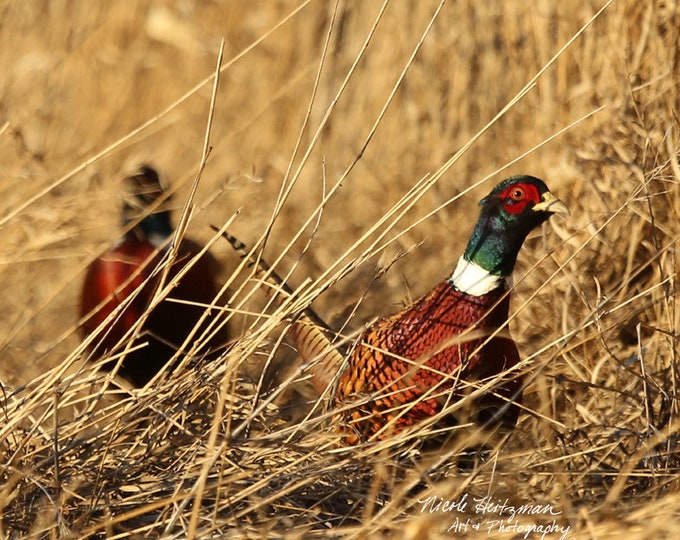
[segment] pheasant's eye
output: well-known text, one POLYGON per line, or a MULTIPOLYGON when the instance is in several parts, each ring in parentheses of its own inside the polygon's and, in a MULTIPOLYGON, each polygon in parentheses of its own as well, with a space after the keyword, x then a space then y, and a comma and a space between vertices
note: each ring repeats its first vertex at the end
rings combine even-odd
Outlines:
POLYGON ((516 187, 511 190, 510 194, 510 198, 515 201, 520 201, 524 199, 526 195, 525 190, 521 187, 516 187))

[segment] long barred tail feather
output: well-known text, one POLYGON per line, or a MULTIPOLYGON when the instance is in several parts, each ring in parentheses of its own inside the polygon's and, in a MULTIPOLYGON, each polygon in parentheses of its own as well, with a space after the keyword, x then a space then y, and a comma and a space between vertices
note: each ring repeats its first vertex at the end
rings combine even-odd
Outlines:
MULTIPOLYGON (((343 365, 346 354, 345 345, 339 337, 311 307, 307 307, 295 315, 289 332, 295 343, 302 361, 308 364, 311 377, 310 381, 319 393, 324 393, 333 383, 337 378, 338 372, 343 365)), ((287 295, 293 295, 294 291, 269 265, 263 258, 253 256, 245 243, 225 231, 223 236, 240 256, 247 259, 250 264, 255 265, 258 277, 262 279, 287 295)))

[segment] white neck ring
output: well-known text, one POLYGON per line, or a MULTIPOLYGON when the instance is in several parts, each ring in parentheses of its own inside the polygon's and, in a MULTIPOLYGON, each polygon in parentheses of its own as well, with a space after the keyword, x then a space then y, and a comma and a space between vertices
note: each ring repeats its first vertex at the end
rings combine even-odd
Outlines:
POLYGON ((461 256, 453 273, 449 279, 453 286, 462 292, 475 296, 482 296, 502 286, 511 287, 511 277, 493 275, 475 263, 467 260, 461 256))

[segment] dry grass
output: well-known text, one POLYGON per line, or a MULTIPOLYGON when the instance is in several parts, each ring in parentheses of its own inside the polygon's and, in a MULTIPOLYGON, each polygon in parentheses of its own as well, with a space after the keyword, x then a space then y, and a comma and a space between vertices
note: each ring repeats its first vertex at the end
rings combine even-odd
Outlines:
POLYGON ((468 518, 467 537, 513 538, 518 530, 500 530, 494 519, 513 525, 508 513, 423 509, 423 499, 458 501, 487 496, 514 504, 550 505, 558 515, 518 515, 521 527, 555 521, 575 538, 676 538, 680 519, 676 253, 679 203, 680 7, 676 2, 615 0, 587 27, 603 2, 448 2, 435 17, 438 1, 366 2, 152 2, 140 0, 97 7, 88 2, 9 2, 0 8, 0 155, 1 301, 0 498, 2 535, 46 537, 311 537, 330 536, 432 538, 460 535, 468 518), (511 328, 525 360, 527 409, 514 433, 473 469, 458 469, 455 449, 424 457, 393 443, 342 451, 321 417, 304 418, 289 399, 296 374, 271 373, 292 356, 281 336, 287 314, 314 301, 315 310, 349 332, 422 293, 450 272, 476 216, 475 202, 499 179, 519 171, 540 176, 573 210, 568 220, 555 220, 527 242, 518 266, 511 328), (85 266, 118 237, 119 178, 139 162, 153 162, 173 185, 178 218, 200 163, 216 59, 222 36, 227 40, 210 142, 212 149, 196 193, 188 234, 207 243, 224 263, 223 279, 234 293, 225 314, 239 339, 221 360, 195 369, 181 368, 139 391, 129 391, 85 363, 76 330, 78 291, 85 266), (269 305, 260 284, 210 227, 229 223, 234 234, 263 249, 264 256, 301 288, 283 310, 269 305), (527 94, 512 103, 538 72, 527 94))

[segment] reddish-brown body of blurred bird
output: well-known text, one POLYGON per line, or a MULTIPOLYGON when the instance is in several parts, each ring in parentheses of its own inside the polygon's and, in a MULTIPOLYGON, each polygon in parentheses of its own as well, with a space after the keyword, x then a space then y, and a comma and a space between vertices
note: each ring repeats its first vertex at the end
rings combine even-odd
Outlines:
MULTIPOLYGON (((123 225, 128 225, 141 216, 145 216, 117 244, 91 263, 86 273, 81 295, 81 316, 86 318, 81 328, 84 336, 94 333, 113 311, 127 303, 115 319, 101 329, 90 350, 93 358, 114 352, 123 352, 124 336, 145 314, 159 285, 161 272, 158 267, 165 257, 173 231, 168 210, 163 210, 145 215, 149 207, 164 193, 158 175, 152 168, 145 166, 136 174, 126 179, 126 200, 123 211, 123 225)), ((168 362, 199 323, 207 305, 215 299, 219 290, 216 284, 217 261, 206 251, 175 285, 168 297, 192 302, 198 305, 190 305, 165 299, 148 313, 135 344, 149 343, 139 349, 128 353, 119 370, 119 374, 137 386, 143 386, 168 362)), ((170 269, 165 283, 173 282, 178 274, 200 250, 200 246, 186 238, 180 244, 177 256, 170 269)), ((228 340, 227 331, 223 327, 208 343, 212 354, 228 340)), ((206 326, 204 322, 194 335, 199 337, 206 326)), ((116 365, 112 360, 106 367, 116 365)))

